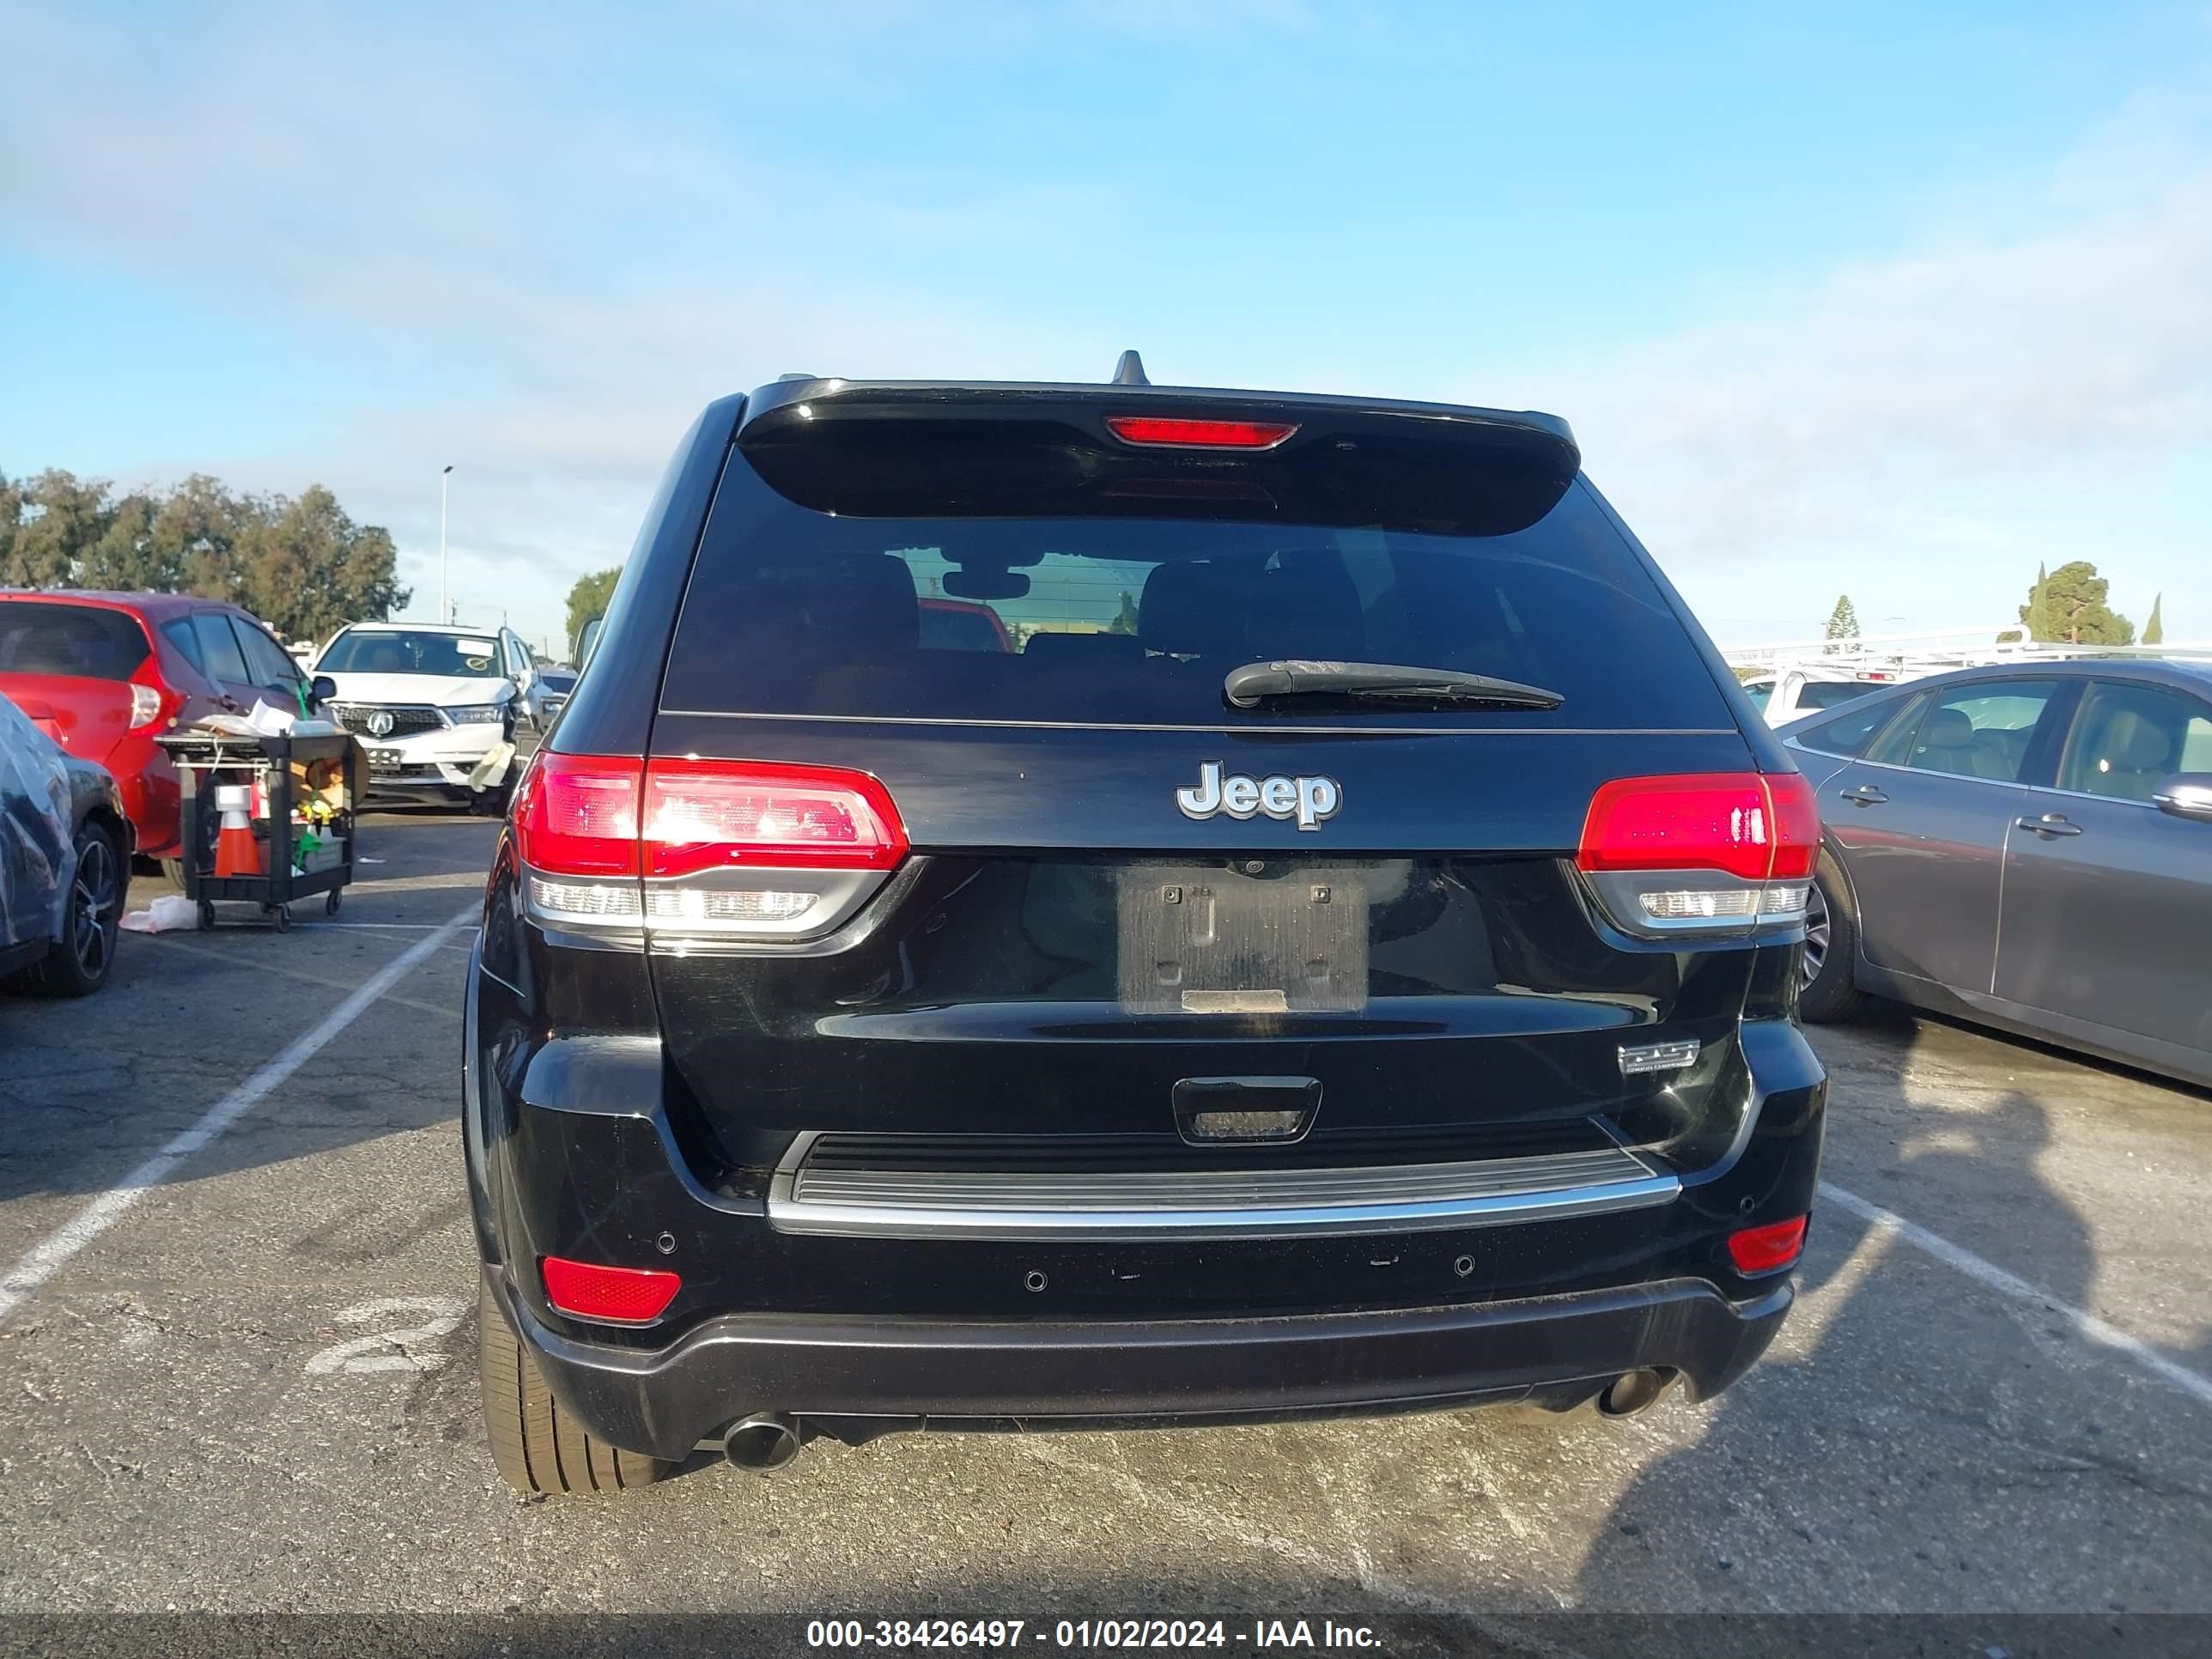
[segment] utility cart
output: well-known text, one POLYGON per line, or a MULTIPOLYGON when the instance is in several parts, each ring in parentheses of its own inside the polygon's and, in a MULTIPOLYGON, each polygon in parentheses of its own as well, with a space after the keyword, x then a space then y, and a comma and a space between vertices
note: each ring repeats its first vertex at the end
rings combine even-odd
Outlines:
POLYGON ((321 893, 326 915, 339 913, 343 889, 353 880, 357 836, 356 804, 365 794, 366 767, 362 748, 349 733, 259 735, 185 731, 155 739, 173 762, 179 779, 185 896, 198 908, 200 927, 212 929, 218 902, 254 902, 279 933, 289 928, 291 902, 321 893), (239 790, 228 831, 219 805, 220 795, 239 790))

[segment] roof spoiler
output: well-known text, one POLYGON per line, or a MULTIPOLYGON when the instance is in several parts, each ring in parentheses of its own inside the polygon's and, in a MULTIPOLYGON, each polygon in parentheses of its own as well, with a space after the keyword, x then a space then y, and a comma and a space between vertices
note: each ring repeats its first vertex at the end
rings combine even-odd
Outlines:
POLYGON ((777 492, 811 509, 863 517, 1137 517, 1259 520, 1322 526, 1368 526, 1459 535, 1499 535, 1526 528, 1548 514, 1579 473, 1580 454, 1568 423, 1554 416, 1443 404, 1280 392, 1153 386, 1124 378, 1144 371, 1132 351, 1110 384, 874 382, 829 380, 773 383, 750 397, 736 434, 737 449, 777 492))

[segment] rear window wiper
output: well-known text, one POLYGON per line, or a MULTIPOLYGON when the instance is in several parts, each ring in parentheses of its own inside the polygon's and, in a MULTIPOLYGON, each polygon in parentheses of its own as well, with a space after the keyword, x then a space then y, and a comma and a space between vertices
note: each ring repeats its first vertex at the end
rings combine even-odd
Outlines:
POLYGON ((1263 702, 1306 698, 1338 698, 1363 702, 1553 709, 1564 702, 1560 693, 1484 674, 1445 669, 1360 662, 1279 660, 1249 663, 1230 672, 1224 682, 1224 698, 1231 708, 1251 708, 1263 702))

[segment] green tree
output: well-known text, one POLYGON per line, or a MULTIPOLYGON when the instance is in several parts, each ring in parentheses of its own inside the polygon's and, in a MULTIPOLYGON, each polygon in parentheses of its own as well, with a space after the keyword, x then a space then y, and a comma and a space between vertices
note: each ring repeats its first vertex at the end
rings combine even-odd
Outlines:
MULTIPOLYGON (((1824 637, 1832 641, 1856 641, 1860 636, 1860 629, 1855 609, 1848 595, 1840 595, 1838 599, 1825 626, 1824 637)), ((1844 648, 1839 643, 1825 648, 1832 653, 1844 648)))
POLYGON ((134 493, 114 503, 108 514, 106 527, 98 539, 81 553, 73 580, 85 587, 132 591, 161 588, 167 585, 157 579, 151 549, 151 532, 156 507, 153 499, 144 493, 134 493))
POLYGON ((0 472, 0 582, 5 582, 12 565, 15 542, 23 504, 23 490, 19 483, 9 480, 4 472, 0 472))
POLYGON ((235 495, 213 477, 196 473, 162 494, 143 489, 111 501, 108 484, 50 469, 32 480, 0 481, 0 584, 33 586, 82 586, 142 591, 184 592, 239 602, 289 637, 318 636, 349 621, 384 618, 410 598, 396 582, 396 547, 382 526, 356 525, 326 488, 313 485, 297 500, 235 495))
POLYGON ((217 480, 205 474, 192 474, 170 489, 156 509, 149 537, 148 560, 153 576, 150 586, 234 600, 240 597, 240 576, 236 565, 239 541, 267 519, 266 504, 253 498, 234 495, 217 480))
POLYGON ((2164 641, 2164 632, 2162 622, 2162 592, 2154 597, 2153 608, 2141 636, 2141 642, 2145 646, 2162 645, 2164 641))
POLYGON ((2048 642, 2058 637, 2049 614, 2047 601, 2049 580, 2046 565, 2039 563, 2038 575, 2029 592, 2027 603, 2020 609, 2020 619, 2025 626, 2028 641, 2032 642, 2048 642))
POLYGON ((620 574, 620 567, 594 572, 578 579, 570 590, 567 603, 568 638, 574 643, 586 621, 605 615, 620 574))
POLYGON ((1138 612, 1136 605, 1130 592, 1124 589, 1119 595, 1119 607, 1115 617, 1104 631, 1109 634, 1134 636, 1138 631, 1138 612))
POLYGON ((2109 584, 2088 561, 2074 561, 2043 575, 2031 590, 2028 604, 2021 608, 2021 617, 2035 641, 2076 644, 2125 645, 2134 642, 2134 624, 2112 611, 2107 603, 2109 584))
POLYGON ((296 500, 279 496, 247 502, 227 526, 233 538, 224 573, 231 580, 231 596, 288 639, 323 637, 349 622, 385 618, 410 596, 396 584, 396 548, 386 529, 356 524, 327 488, 313 484, 296 500))
POLYGON ((48 469, 34 478, 20 482, 9 491, 13 509, 5 539, 4 558, 0 558, 0 586, 51 586, 76 585, 86 554, 106 532, 112 511, 107 501, 107 484, 102 480, 82 480, 64 471, 48 469))

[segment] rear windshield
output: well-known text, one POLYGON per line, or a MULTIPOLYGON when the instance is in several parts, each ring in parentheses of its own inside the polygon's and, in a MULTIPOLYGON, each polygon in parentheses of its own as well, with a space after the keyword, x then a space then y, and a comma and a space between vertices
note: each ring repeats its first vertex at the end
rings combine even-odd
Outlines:
POLYGON ((666 709, 887 719, 1203 726, 1312 724, 1717 729, 1733 721, 1692 638, 1592 494, 1577 486, 1533 527, 1498 537, 1153 518, 860 518, 817 513, 757 487, 725 495, 707 529, 680 618, 662 695, 666 709), (1281 659, 1352 660, 1474 672, 1543 687, 1563 697, 1558 710, 1358 711, 1297 704, 1239 712, 1224 702, 1224 676, 1243 663, 1281 659))
POLYGON ((150 653, 144 630, 133 615, 101 607, 17 600, 0 602, 0 672, 20 672, 120 681, 127 679, 150 653))

